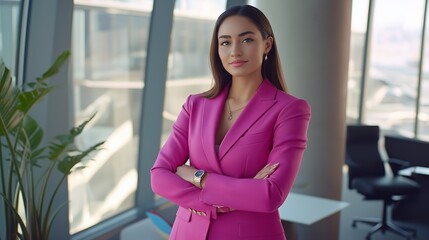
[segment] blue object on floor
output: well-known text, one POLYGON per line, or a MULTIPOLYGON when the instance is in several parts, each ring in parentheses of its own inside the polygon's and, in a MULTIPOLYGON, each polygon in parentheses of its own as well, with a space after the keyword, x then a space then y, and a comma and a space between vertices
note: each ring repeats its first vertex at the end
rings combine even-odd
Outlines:
POLYGON ((157 228, 163 236, 163 238, 164 236, 167 240, 171 232, 172 227, 170 223, 167 221, 160 215, 155 211, 147 211, 146 214, 147 216, 157 228))

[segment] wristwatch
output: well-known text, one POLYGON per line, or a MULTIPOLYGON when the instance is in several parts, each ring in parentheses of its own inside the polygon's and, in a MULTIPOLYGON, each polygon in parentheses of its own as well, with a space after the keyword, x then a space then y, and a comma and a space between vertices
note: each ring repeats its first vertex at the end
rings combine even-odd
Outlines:
POLYGON ((205 171, 203 170, 197 170, 194 174, 193 182, 197 187, 201 188, 201 182, 205 174, 205 171))

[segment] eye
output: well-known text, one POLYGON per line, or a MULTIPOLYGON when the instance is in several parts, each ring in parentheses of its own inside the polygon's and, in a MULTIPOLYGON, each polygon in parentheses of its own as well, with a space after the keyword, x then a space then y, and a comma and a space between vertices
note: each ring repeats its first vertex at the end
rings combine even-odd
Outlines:
POLYGON ((249 38, 247 38, 242 41, 244 43, 249 42, 253 42, 253 39, 249 38))
POLYGON ((222 46, 226 46, 230 44, 230 42, 228 41, 223 41, 222 43, 221 41, 219 45, 222 46))

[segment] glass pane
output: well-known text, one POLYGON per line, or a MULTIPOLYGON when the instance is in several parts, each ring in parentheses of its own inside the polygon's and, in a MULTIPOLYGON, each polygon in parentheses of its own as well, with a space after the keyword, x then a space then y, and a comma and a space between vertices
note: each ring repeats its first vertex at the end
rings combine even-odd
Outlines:
POLYGON ((418 125, 417 138, 427 141, 429 141, 429 83, 429 28, 428 24, 429 18, 427 15, 426 21, 425 44, 424 49, 425 49, 423 57, 422 81, 420 93, 419 119, 418 125))
MULTIPOLYGON (((423 94, 422 93, 422 98, 420 104, 420 110, 418 119, 419 119, 418 125, 417 138, 427 141, 429 141, 429 111, 428 98, 423 96, 423 94)), ((429 89, 429 78, 426 77, 422 83, 423 85, 422 92, 424 92, 428 93, 429 89)))
POLYGON ((422 0, 377 0, 375 4, 374 21, 371 45, 369 73, 365 91, 365 123, 370 124, 376 124, 381 126, 385 133, 398 134, 410 137, 414 137, 414 128, 412 123, 415 118, 418 69, 424 1, 422 0))
POLYGON ((15 75, 16 63, 16 56, 18 44, 18 37, 20 10, 21 0, 10 1, 0 0, 0 59, 4 59, 3 60, 6 66, 10 69, 12 74, 15 75))
POLYGON ((74 113, 76 125, 80 123, 95 113, 97 114, 78 142, 80 145, 89 146, 101 140, 106 140, 102 150, 88 160, 84 169, 72 173, 69 178, 70 217, 70 230, 72 234, 89 227, 117 214, 133 207, 137 183, 137 162, 140 118, 144 71, 149 25, 153 2, 148 0, 120 1, 75 0, 73 23, 72 42, 74 102, 75 106, 74 113))
POLYGON ((226 4, 226 0, 213 0, 209 1, 193 0, 178 0, 175 7, 174 14, 172 36, 168 66, 168 75, 166 83, 166 90, 163 115, 163 127, 161 143, 162 145, 170 133, 172 125, 181 109, 181 107, 189 94, 194 93, 199 93, 207 90, 211 87, 212 78, 209 66, 209 57, 208 55, 213 28, 218 15, 224 11, 226 4))
POLYGON ((369 0, 362 0, 360 1, 353 1, 352 12, 351 32, 350 47, 349 70, 349 74, 347 96, 347 123, 356 123, 358 119, 359 109, 359 104, 361 92, 361 86, 363 70, 364 47, 367 28, 367 20, 368 16, 369 0))

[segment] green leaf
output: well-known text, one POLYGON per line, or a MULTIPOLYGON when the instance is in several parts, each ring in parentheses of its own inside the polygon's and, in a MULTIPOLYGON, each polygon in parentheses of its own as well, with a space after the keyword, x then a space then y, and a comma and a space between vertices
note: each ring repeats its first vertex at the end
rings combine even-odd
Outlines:
POLYGON ((4 136, 5 134, 13 129, 20 124, 25 114, 19 108, 19 96, 20 92, 19 88, 15 86, 15 83, 10 73, 9 69, 5 66, 3 61, 0 58, 0 118, 4 125, 6 129, 0 128, 0 136, 4 136))
POLYGON ((69 155, 59 162, 58 166, 58 170, 64 174, 70 174, 74 166, 79 163, 92 152, 98 150, 100 146, 104 144, 104 142, 105 141, 95 144, 86 150, 77 154, 73 155, 69 155))
POLYGON ((44 133, 43 129, 40 126, 36 120, 30 116, 26 116, 23 121, 23 131, 25 131, 28 137, 31 149, 37 149, 40 145, 43 139, 44 133))
POLYGON ((22 92, 19 96, 19 110, 26 113, 35 105, 45 97, 48 93, 52 91, 53 87, 38 86, 37 88, 28 90, 24 92, 22 92))
POLYGON ((34 166, 40 167, 40 164, 37 162, 43 157, 42 155, 46 148, 44 147, 39 147, 43 139, 44 133, 39 124, 31 117, 27 115, 22 122, 21 128, 19 128, 19 131, 13 132, 18 141, 18 145, 16 149, 15 148, 16 153, 19 158, 17 159, 22 159, 26 160, 34 166))
POLYGON ((60 135, 56 137, 52 140, 54 141, 50 143, 48 147, 49 151, 47 158, 52 161, 54 161, 60 158, 69 151, 72 151, 74 141, 68 141, 69 137, 69 135, 60 135))
POLYGON ((71 128, 68 134, 62 134, 55 137, 51 142, 48 147, 49 148, 48 159, 52 160, 61 158, 61 156, 65 155, 66 152, 71 152, 76 151, 78 150, 74 147, 74 143, 75 137, 76 137, 81 134, 88 123, 94 118, 95 114, 94 114, 87 120, 83 122, 83 123, 76 127, 71 128))
POLYGON ((37 78, 37 83, 41 84, 47 79, 51 77, 57 73, 63 64, 68 58, 70 55, 70 51, 64 51, 63 53, 58 56, 54 63, 41 77, 37 78))
POLYGON ((80 135, 86 126, 95 116, 95 115, 94 113, 91 117, 78 126, 71 129, 70 132, 71 135, 74 136, 80 135))

